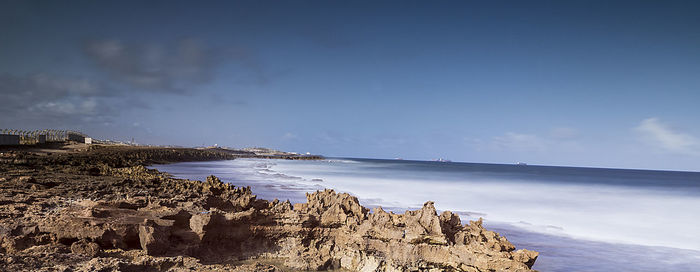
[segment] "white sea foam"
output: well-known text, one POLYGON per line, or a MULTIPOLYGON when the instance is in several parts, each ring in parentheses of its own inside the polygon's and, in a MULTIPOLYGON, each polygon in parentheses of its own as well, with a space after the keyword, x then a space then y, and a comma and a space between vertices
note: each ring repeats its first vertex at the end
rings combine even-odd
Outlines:
POLYGON ((313 163, 281 162, 272 166, 270 170, 311 179, 319 178, 324 180, 323 186, 345 192, 350 192, 362 199, 373 199, 375 204, 407 208, 420 207, 424 201, 433 200, 437 208, 442 210, 469 211, 484 214, 487 221, 509 223, 528 230, 592 240, 700 250, 700 232, 697 227, 700 223, 700 198, 650 189, 619 186, 526 182, 492 179, 465 179, 460 181, 435 179, 429 180, 419 177, 413 179, 384 177, 362 176, 353 171, 360 171, 351 167, 313 163))
MULTIPOLYGON (((511 178, 488 178, 476 176, 445 176, 399 170, 385 171, 375 165, 363 162, 339 160, 325 161, 290 161, 237 160, 213 163, 219 165, 212 174, 218 175, 220 170, 224 176, 252 182, 255 192, 282 198, 286 197, 295 202, 303 202, 305 192, 328 188, 356 195, 364 205, 389 207, 397 211, 409 208, 419 208, 426 200, 433 200, 437 209, 456 211, 465 219, 484 218, 486 223, 510 234, 509 238, 521 247, 532 248, 549 253, 538 261, 545 263, 540 269, 572 271, 576 269, 562 269, 562 263, 581 261, 574 256, 557 253, 556 249, 566 247, 567 254, 583 254, 589 250, 605 249, 612 252, 608 259, 597 260, 602 264, 609 263, 625 266, 621 259, 660 262, 674 262, 672 267, 679 269, 700 265, 700 209, 700 197, 691 194, 643 187, 541 182, 511 178), (646 246, 634 253, 634 247, 609 243, 646 246), (572 238, 582 242, 572 244, 572 238)), ((662 266, 635 266, 632 270, 652 271, 662 266)), ((600 271, 601 265, 579 271, 600 271)))

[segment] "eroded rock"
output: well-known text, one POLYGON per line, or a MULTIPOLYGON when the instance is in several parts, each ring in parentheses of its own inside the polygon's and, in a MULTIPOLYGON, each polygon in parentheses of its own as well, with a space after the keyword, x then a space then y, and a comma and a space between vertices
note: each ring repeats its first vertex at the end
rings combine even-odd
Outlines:
POLYGON ((81 240, 73 243, 70 247, 72 253, 75 254, 83 255, 92 257, 96 256, 100 253, 101 249, 101 248, 97 243, 91 242, 85 240, 81 240))
POLYGON ((426 202, 420 209, 397 214, 376 207, 372 213, 360 204, 357 198, 349 194, 326 190, 307 194, 307 202, 292 205, 289 201, 269 201, 258 199, 248 187, 236 187, 210 175, 205 182, 174 179, 157 171, 144 168, 144 163, 175 157, 191 160, 201 153, 205 159, 220 159, 217 155, 196 151, 181 152, 174 149, 149 150, 143 154, 136 151, 109 153, 109 149, 97 149, 74 157, 53 155, 44 157, 15 153, 11 158, 22 160, 22 166, 13 165, 0 174, 0 237, 0 253, 7 257, 0 265, 0 270, 73 271, 155 271, 174 270, 262 271, 346 269, 353 271, 529 271, 539 253, 523 249, 518 250, 503 237, 484 228, 481 220, 463 224, 458 216, 448 211, 438 214, 432 201, 426 202), (108 153, 115 156, 103 158, 108 153))

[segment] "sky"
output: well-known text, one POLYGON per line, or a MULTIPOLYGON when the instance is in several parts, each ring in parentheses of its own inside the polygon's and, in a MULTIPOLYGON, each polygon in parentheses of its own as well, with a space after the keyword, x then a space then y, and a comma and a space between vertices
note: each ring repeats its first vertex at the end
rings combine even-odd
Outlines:
POLYGON ((468 162, 509 163, 700 171, 700 1, 209 1, 1 1, 0 6, 0 128, 26 129, 76 129, 98 139, 111 139, 157 145, 250 147, 259 146, 338 157, 393 158, 428 160, 440 158, 468 162))

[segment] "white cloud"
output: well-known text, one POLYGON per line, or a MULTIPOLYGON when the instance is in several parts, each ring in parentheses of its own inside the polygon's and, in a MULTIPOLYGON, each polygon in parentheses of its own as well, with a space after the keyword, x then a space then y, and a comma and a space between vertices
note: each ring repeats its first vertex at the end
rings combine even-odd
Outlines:
POLYGON ((87 42, 83 52, 103 71, 107 72, 115 81, 127 84, 140 90, 147 91, 183 93, 191 92, 194 87, 214 81, 218 70, 225 61, 231 60, 240 65, 244 71, 249 71, 256 77, 264 79, 259 63, 254 59, 252 54, 242 51, 223 50, 212 48, 201 42, 193 39, 186 39, 167 43, 140 42, 132 43, 116 40, 92 40, 87 42))
POLYGON ((649 118, 642 121, 636 128, 642 135, 646 142, 656 147, 668 152, 680 154, 695 155, 700 155, 700 139, 688 134, 673 130, 663 123, 657 118, 649 118))
POLYGON ((466 143, 478 151, 493 151, 520 152, 545 154, 555 152, 579 152, 584 150, 579 140, 579 133, 577 129, 566 127, 556 127, 548 131, 544 131, 540 134, 533 134, 514 132, 507 132, 501 135, 491 137, 486 139, 472 138, 464 138, 466 143))
POLYGON ((56 102, 50 102, 40 103, 29 109, 36 111, 40 111, 47 112, 51 114, 58 114, 69 115, 78 113, 78 110, 74 103, 69 102, 60 101, 56 102))
POLYGON ((286 132, 282 137, 283 139, 288 140, 297 140, 300 138, 295 134, 290 132, 286 132))
POLYGON ((492 144, 494 148, 502 150, 521 151, 544 151, 547 146, 543 140, 539 136, 531 134, 523 134, 512 132, 508 132, 501 136, 493 137, 491 144, 492 144))
POLYGON ((576 138, 579 134, 577 130, 573 128, 567 127, 556 127, 558 128, 553 128, 549 133, 551 138, 559 140, 567 140, 576 138))
POLYGON ((31 112, 51 115, 54 114, 64 115, 85 114, 100 114, 98 111, 102 106, 97 97, 77 96, 72 95, 61 98, 44 101, 37 99, 39 101, 29 101, 32 105, 26 107, 27 110, 31 112))

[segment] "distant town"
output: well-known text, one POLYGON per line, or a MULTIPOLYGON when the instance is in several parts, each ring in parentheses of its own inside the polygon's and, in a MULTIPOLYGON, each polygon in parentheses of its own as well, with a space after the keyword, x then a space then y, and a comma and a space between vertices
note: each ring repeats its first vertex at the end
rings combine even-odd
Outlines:
MULTIPOLYGON (((144 145, 136 143, 133 139, 129 141, 107 140, 95 139, 81 132, 72 130, 58 130, 54 129, 34 130, 4 129, 0 129, 0 146, 40 146, 55 143, 71 143, 91 145, 92 144, 134 146, 153 146, 151 145, 144 145)), ((220 146, 216 144, 211 146, 206 146, 194 147, 197 149, 219 149, 227 151, 230 153, 238 153, 242 155, 271 156, 312 156, 308 152, 304 154, 293 152, 286 152, 267 148, 259 147, 237 148, 220 146)), ((158 147, 182 147, 171 145, 158 145, 158 147)))

